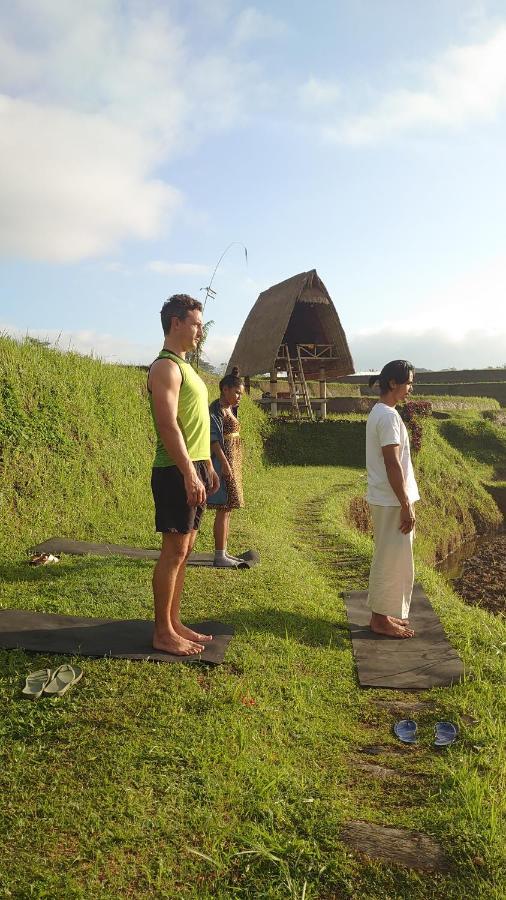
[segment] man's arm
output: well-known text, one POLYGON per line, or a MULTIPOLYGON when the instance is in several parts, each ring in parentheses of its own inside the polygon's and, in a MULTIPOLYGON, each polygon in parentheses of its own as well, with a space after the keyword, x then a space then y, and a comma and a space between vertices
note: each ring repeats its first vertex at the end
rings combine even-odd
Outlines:
POLYGON ((382 447, 383 456, 385 464, 388 480, 395 494, 401 505, 400 520, 400 529, 405 535, 414 529, 415 522, 415 516, 414 509, 410 503, 407 495, 404 476, 399 457, 399 445, 395 444, 382 447))
POLYGON ((195 506, 205 503, 206 495, 205 486, 198 477, 193 463, 190 459, 177 420, 178 401, 182 378, 180 370, 177 364, 165 358, 154 363, 150 375, 150 386, 152 394, 154 416, 161 439, 165 448, 183 475, 188 505, 195 506))

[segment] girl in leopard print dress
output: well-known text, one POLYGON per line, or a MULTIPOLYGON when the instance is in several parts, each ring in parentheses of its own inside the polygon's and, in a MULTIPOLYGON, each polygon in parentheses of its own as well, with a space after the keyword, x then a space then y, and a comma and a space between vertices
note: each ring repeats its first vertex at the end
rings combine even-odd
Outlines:
POLYGON ((220 478, 220 487, 217 493, 208 498, 208 507, 215 510, 214 534, 215 548, 214 565, 222 567, 236 566, 239 560, 227 553, 227 545, 231 510, 243 507, 242 474, 242 457, 243 453, 237 409, 244 391, 244 385, 236 366, 232 372, 222 378, 219 384, 221 397, 210 405, 211 429, 211 449, 213 465, 220 478))

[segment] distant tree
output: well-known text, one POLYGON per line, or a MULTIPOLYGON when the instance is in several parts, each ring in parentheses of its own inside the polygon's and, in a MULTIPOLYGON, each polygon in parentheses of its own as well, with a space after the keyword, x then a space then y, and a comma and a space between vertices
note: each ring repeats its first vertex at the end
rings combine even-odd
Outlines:
POLYGON ((27 335, 25 338, 25 343, 45 349, 49 349, 51 346, 51 342, 47 340, 42 340, 38 338, 27 335))
POLYGON ((199 362, 199 368, 209 374, 214 375, 218 375, 216 368, 212 364, 205 360, 201 359, 199 362))

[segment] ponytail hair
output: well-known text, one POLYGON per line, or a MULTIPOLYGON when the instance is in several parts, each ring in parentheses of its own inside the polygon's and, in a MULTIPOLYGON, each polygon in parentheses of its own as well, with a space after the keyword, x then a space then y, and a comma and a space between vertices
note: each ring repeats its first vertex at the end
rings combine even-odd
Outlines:
POLYGON ((227 374, 220 380, 219 385, 220 393, 225 387, 232 388, 241 388, 244 384, 243 380, 239 373, 239 368, 236 366, 234 366, 231 371, 227 374))
POLYGON ((398 386, 408 382, 410 374, 415 372, 414 366, 406 360, 395 360, 386 364, 378 375, 371 376, 369 379, 369 387, 372 387, 378 380, 380 388, 380 393, 385 395, 390 389, 389 381, 394 381, 398 386))

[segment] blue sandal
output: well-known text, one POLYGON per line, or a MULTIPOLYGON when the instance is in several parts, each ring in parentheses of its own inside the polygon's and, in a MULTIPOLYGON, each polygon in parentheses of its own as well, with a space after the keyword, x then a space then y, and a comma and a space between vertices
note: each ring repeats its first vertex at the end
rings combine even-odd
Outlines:
POLYGON ((435 737, 434 746, 439 747, 447 747, 454 743, 458 734, 458 727, 449 721, 440 721, 435 724, 435 737))
POLYGON ((398 739, 404 743, 412 744, 416 743, 417 724, 414 720, 408 719, 402 719, 394 724, 393 730, 398 739))

